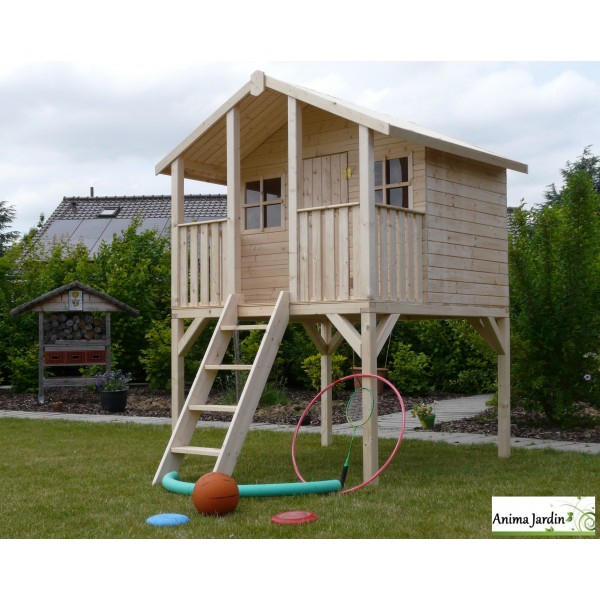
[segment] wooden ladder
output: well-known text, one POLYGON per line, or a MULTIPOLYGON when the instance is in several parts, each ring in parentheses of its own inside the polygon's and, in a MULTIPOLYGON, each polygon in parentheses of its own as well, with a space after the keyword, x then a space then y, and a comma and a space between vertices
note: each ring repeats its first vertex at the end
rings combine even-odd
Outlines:
POLYGON ((189 392, 153 481, 153 485, 160 482, 166 473, 178 470, 186 455, 195 455, 216 457, 215 471, 232 474, 284 334, 289 320, 289 292, 281 292, 276 303, 268 324, 239 325, 238 320, 238 295, 229 295, 203 359, 189 392), (210 448, 190 445, 202 412, 234 413, 221 448, 210 448), (209 393, 218 372, 223 370, 245 370, 249 372, 237 405, 220 405, 208 404, 209 393), (264 330, 263 337, 253 363, 249 365, 222 364, 229 343, 235 331, 264 330))

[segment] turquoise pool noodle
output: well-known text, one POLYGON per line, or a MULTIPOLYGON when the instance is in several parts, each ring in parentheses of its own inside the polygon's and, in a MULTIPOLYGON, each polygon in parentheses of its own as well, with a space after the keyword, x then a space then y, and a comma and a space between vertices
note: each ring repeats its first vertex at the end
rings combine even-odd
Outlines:
MULTIPOLYGON (((338 492, 341 488, 341 484, 339 480, 327 480, 325 481, 270 484, 238 485, 240 497, 261 497, 284 496, 338 492)), ((195 484, 194 483, 179 481, 177 472, 173 472, 166 474, 163 478, 162 483, 166 490, 184 495, 191 495, 195 484)))

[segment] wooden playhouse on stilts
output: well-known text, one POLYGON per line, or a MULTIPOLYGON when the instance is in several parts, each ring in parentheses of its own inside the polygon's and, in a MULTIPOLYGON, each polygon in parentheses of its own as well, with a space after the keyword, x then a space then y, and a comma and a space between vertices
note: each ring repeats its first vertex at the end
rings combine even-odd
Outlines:
MULTIPOLYGON (((187 454, 215 456, 215 471, 232 473, 288 322, 302 322, 321 356, 322 388, 332 382, 331 356, 344 339, 361 359, 364 373, 377 373, 377 358, 398 319, 467 319, 498 356, 499 404, 499 457, 510 456, 510 379, 506 169, 527 173, 526 165, 399 119, 382 115, 308 89, 280 81, 257 70, 248 82, 156 166, 156 173, 172 176, 172 435, 153 482, 157 483, 167 472, 176 471, 187 454), (183 202, 186 178, 227 185, 227 219, 185 224, 183 202), (232 411, 232 420, 221 449, 189 445, 202 411, 232 411), (219 370, 247 369, 248 376, 237 407, 208 405, 208 394, 219 370), (226 349, 236 329, 264 329, 263 341, 252 365, 222 365, 226 349), (219 320, 188 395, 184 398, 184 357, 210 320, 219 320)), ((368 480, 378 469, 377 418, 370 418, 363 431, 363 477, 368 480)), ((321 436, 323 445, 331 443, 331 397, 323 394, 321 436)), ((376 379, 364 379, 364 383, 376 394, 376 379)))

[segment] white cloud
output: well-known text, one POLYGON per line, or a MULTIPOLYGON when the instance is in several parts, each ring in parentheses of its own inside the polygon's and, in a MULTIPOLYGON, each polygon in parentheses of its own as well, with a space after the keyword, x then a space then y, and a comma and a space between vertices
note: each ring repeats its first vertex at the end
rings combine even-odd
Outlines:
MULTIPOLYGON (((48 216, 64 196, 87 195, 92 184, 97 195, 170 194, 170 178, 154 175, 154 165, 244 84, 257 67, 278 78, 315 89, 431 128, 531 165, 529 176, 509 173, 509 204, 518 204, 523 196, 528 203, 541 202, 545 188, 560 179, 559 171, 567 160, 575 160, 588 144, 600 155, 600 63, 350 62, 204 62, 149 66, 124 61, 119 67, 97 63, 33 62, 0 71, 0 195, 17 208, 16 229, 23 231, 34 225, 42 209, 48 216)), ((215 191, 214 186, 190 184, 188 192, 215 191)))

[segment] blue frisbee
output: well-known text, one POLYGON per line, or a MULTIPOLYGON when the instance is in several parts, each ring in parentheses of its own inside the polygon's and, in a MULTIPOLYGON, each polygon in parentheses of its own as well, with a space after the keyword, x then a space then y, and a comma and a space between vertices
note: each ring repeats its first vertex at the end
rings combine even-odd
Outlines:
POLYGON ((190 520, 187 516, 182 514, 166 513, 162 513, 149 517, 146 521, 148 524, 159 527, 170 526, 174 526, 181 525, 186 523, 190 520))

